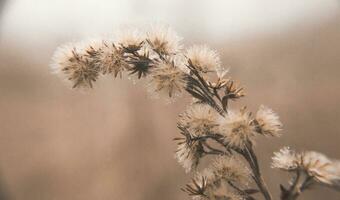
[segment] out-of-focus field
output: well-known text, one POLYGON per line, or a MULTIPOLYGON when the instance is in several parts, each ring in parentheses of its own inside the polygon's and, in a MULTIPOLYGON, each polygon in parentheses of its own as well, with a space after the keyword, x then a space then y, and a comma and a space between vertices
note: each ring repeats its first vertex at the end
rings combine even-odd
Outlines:
MULTIPOLYGON (((179 189, 190 179, 172 156, 176 147, 172 139, 178 135, 176 128, 176 118, 190 100, 187 96, 168 106, 163 101, 150 99, 142 82, 135 84, 125 78, 113 80, 110 76, 100 80, 93 91, 82 93, 70 90, 55 76, 51 74, 48 66, 53 52, 58 43, 47 44, 46 49, 25 48, 14 40, 0 44, 0 200, 104 200, 108 199, 145 200, 161 199, 166 200, 189 198, 179 189), (41 59, 32 59, 31 54, 41 52, 41 59)), ((340 17, 338 16, 323 23, 306 26, 293 26, 285 31, 268 34, 261 34, 237 40, 226 40, 209 45, 221 52, 223 62, 231 67, 230 75, 246 87, 247 97, 232 105, 239 106, 246 104, 254 112, 261 103, 272 108, 280 114, 284 127, 282 139, 258 138, 256 149, 261 159, 265 177, 271 189, 278 195, 278 184, 287 182, 287 175, 269 168, 271 153, 285 145, 301 150, 317 150, 325 153, 331 157, 340 158, 339 144, 340 140, 340 17)), ((324 187, 303 193, 302 200, 339 199, 340 194, 324 187)))

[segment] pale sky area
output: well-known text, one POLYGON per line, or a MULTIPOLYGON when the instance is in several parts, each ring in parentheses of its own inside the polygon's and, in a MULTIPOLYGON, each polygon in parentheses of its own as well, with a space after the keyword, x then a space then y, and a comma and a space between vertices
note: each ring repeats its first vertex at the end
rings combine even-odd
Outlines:
POLYGON ((9 41, 15 40, 29 44, 35 44, 44 43, 51 39, 62 38, 78 38, 109 34, 118 27, 125 24, 143 24, 157 22, 169 24, 183 36, 195 38, 208 37, 217 40, 246 36, 251 34, 279 32, 294 25, 323 22, 339 11, 339 0, 287 0, 283 1, 269 0, 169 0, 72 0, 8 0, 2 16, 1 33, 2 40, 9 41))

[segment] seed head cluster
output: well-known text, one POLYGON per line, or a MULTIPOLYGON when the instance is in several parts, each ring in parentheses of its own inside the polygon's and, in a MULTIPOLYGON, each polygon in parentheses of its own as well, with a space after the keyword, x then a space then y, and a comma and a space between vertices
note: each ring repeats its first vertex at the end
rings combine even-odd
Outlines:
MULTIPOLYGON (((87 89, 93 87, 93 83, 102 76, 109 75, 114 78, 127 76, 133 80, 146 78, 148 90, 152 96, 159 96, 171 101, 185 93, 190 95, 193 100, 184 112, 180 115, 177 123, 181 136, 176 138, 177 146, 175 157, 186 173, 194 173, 193 180, 182 189, 196 200, 253 200, 256 193, 261 193, 266 200, 271 200, 272 198, 262 176, 254 147, 256 136, 264 136, 279 137, 282 125, 277 114, 271 109, 262 105, 254 115, 244 107, 240 109, 231 108, 230 102, 240 99, 245 96, 244 88, 231 78, 226 78, 228 72, 222 64, 218 53, 205 45, 194 45, 185 49, 182 43, 182 38, 175 33, 170 27, 162 25, 155 25, 144 30, 131 28, 117 32, 114 39, 96 40, 92 42, 70 44, 59 47, 55 52, 51 66, 53 71, 62 77, 75 88, 87 89), (202 169, 200 164, 202 159, 207 159, 210 164, 202 169), (257 189, 249 187, 256 184, 257 189)), ((340 161, 331 159, 320 153, 312 151, 298 153, 284 146, 279 152, 274 153, 271 166, 294 174, 289 190, 281 186, 281 200, 289 200, 296 199, 299 194, 311 185, 317 183, 340 190, 340 161)))
POLYGON ((304 173, 308 177, 312 178, 316 183, 320 183, 340 190, 340 161, 331 159, 321 153, 313 151, 306 151, 298 153, 294 151, 289 149, 288 147, 285 147, 279 151, 280 152, 275 153, 273 158, 272 167, 292 172, 297 171, 304 173))

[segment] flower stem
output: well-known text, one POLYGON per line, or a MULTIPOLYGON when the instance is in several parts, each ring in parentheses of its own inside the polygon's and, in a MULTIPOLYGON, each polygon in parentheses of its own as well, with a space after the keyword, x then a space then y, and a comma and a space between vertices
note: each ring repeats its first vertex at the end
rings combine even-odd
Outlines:
POLYGON ((253 150, 252 145, 249 143, 246 147, 245 149, 246 150, 241 153, 247 161, 248 162, 253 173, 253 178, 259 189, 263 195, 266 200, 271 200, 272 198, 272 197, 264 180, 261 173, 256 155, 253 150))

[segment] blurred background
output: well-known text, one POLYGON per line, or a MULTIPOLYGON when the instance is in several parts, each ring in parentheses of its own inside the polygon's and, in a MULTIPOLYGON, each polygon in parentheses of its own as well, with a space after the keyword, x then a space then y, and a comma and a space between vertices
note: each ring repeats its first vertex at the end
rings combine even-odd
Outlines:
MULTIPOLYGON (((162 22, 171 26, 185 38, 185 46, 195 43, 206 44, 220 52, 224 65, 230 68, 230 75, 246 87, 247 96, 234 106, 245 105, 255 111, 260 104, 265 104, 279 113, 284 126, 283 137, 279 139, 259 138, 256 149, 260 156, 265 178, 277 198, 279 190, 278 184, 287 182, 286 174, 269 168, 270 158, 273 152, 285 145, 301 150, 315 150, 323 152, 329 156, 340 159, 340 109, 338 105, 340 100, 340 0, 288 0, 282 1, 260 0, 185 0, 57 0, 0 0, 0 200, 106 200, 113 199, 136 200, 157 200, 190 199, 180 189, 190 178, 177 163, 173 155, 176 146, 172 139, 177 136, 176 123, 177 115, 184 110, 190 99, 184 98, 170 105, 162 101, 150 99, 142 83, 134 85, 130 80, 107 77, 100 80, 93 91, 84 94, 67 88, 58 78, 50 73, 49 65, 51 56, 58 45, 71 41, 112 34, 116 29, 125 24, 144 24, 152 22, 162 22)), ((302 194, 301 200, 339 199, 340 194, 324 187, 302 194)))

